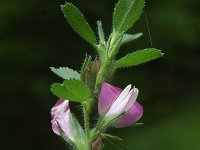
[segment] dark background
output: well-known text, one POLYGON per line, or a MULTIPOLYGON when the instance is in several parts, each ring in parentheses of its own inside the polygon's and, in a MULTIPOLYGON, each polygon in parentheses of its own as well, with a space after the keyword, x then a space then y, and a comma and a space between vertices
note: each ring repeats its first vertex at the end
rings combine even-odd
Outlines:
MULTIPOLYGON (((95 53, 91 46, 84 41, 75 34, 65 20, 60 10, 60 6, 64 1, 55 0, 51 1, 47 0, 0 0, 0 7, 0 92, 1 106, 0 110, 1 114, 0 121, 0 150, 65 150, 65 144, 51 131, 50 116, 50 109, 58 99, 50 93, 49 86, 54 82, 62 82, 59 78, 50 71, 49 66, 67 66, 74 69, 79 70, 86 52, 95 56, 95 53)), ((144 107, 144 114, 140 122, 144 122, 144 126, 139 126, 120 129, 110 130, 111 133, 118 135, 124 138, 126 144, 134 150, 200 150, 200 84, 200 57, 199 53, 200 43, 200 8, 199 10, 200 1, 196 0, 152 0, 147 2, 146 11, 150 28, 153 43, 153 47, 160 49, 166 54, 163 58, 131 69, 121 70, 117 71, 112 83, 117 86, 124 88, 127 84, 131 83, 135 85, 139 88, 140 92, 138 100, 144 107)), ((96 27, 96 21, 99 19, 103 21, 107 36, 111 29, 111 18, 115 0, 83 0, 79 1, 71 0, 74 4, 80 8, 95 31, 96 27)), ((128 45, 122 47, 119 57, 121 57, 127 53, 138 49, 150 47, 146 21, 144 15, 128 33, 144 32, 144 36, 140 39, 128 45)))

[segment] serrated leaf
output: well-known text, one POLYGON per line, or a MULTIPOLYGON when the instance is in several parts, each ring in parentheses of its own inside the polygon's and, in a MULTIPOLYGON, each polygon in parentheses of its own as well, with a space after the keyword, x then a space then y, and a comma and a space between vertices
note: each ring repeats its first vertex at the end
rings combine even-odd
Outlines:
POLYGON ((115 32, 120 33, 125 32, 130 28, 132 27, 134 23, 138 20, 141 15, 143 11, 144 5, 144 0, 119 0, 119 1, 116 6, 114 11, 113 18, 113 26, 115 30, 115 32))
POLYGON ((79 80, 65 80, 63 84, 56 83, 51 86, 51 90, 53 93, 55 95, 60 98, 67 99, 71 101, 79 102, 83 102, 89 99, 90 99, 91 95, 89 88, 81 81, 79 80))
POLYGON ((94 45, 98 42, 97 41, 93 31, 83 15, 79 10, 79 9, 72 4, 67 2, 63 5, 61 5, 61 9, 63 13, 65 18, 66 18, 68 22, 74 30, 76 32, 84 39, 91 44, 94 45))
POLYGON ((50 67, 51 70, 56 74, 64 79, 75 79, 80 80, 80 74, 76 71, 74 71, 74 70, 67 67, 60 67, 57 69, 53 67, 50 67))
POLYGON ((102 138, 105 139, 114 146, 116 146, 114 147, 118 150, 131 150, 129 148, 122 143, 122 139, 116 136, 114 136, 107 134, 102 134, 102 138))
POLYGON ((137 33, 135 34, 124 34, 122 40, 122 44, 124 44, 130 42, 139 38, 144 34, 142 33, 137 33))
POLYGON ((118 68, 129 67, 134 66, 150 61, 158 58, 163 56, 163 52, 162 54, 161 51, 157 49, 153 48, 149 48, 149 49, 140 50, 127 55, 124 57, 115 62, 115 67, 118 68))

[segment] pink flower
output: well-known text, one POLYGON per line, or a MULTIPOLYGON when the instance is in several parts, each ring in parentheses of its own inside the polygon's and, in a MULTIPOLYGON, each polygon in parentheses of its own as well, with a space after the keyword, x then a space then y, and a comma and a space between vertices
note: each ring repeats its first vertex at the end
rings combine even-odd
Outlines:
POLYGON ((57 134, 58 135, 60 135, 60 129, 61 129, 65 136, 72 141, 74 140, 74 137, 72 132, 71 123, 72 115, 69 108, 69 102, 68 100, 64 100, 60 99, 61 100, 58 100, 56 104, 55 104, 51 110, 51 118, 52 128, 53 132, 57 134))
POLYGON ((131 85, 128 85, 122 92, 122 90, 107 83, 103 83, 100 94, 99 98, 98 109, 100 116, 103 118, 111 120, 117 118, 113 123, 113 126, 118 127, 125 127, 130 125, 134 123, 140 119, 143 113, 143 109, 141 105, 137 102, 136 103, 136 99, 138 95, 138 89, 134 87, 131 90, 131 85))

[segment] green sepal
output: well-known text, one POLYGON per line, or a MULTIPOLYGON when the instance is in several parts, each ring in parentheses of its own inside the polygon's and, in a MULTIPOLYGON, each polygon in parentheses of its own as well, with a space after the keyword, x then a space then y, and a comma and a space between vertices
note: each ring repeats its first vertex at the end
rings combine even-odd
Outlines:
POLYGON ((111 144, 118 150, 131 150, 121 142, 124 141, 119 137, 108 134, 101 134, 101 137, 107 141, 111 144))
POLYGON ((101 21, 97 21, 97 27, 99 39, 99 44, 97 45, 97 49, 100 59, 103 61, 107 59, 107 52, 106 43, 104 31, 102 26, 103 26, 102 22, 101 21))
POLYGON ((107 138, 108 137, 113 139, 117 141, 122 141, 124 140, 120 138, 120 137, 112 135, 106 133, 102 133, 101 136, 103 138, 107 138))
POLYGON ((122 44, 127 44, 125 43, 131 42, 139 38, 144 34, 142 33, 138 33, 134 34, 124 34, 122 40, 122 44))
POLYGON ((57 68, 51 67, 49 68, 56 74, 64 79, 75 79, 80 80, 80 74, 76 71, 67 67, 61 67, 57 68))
POLYGON ((88 23, 84 16, 77 7, 76 7, 72 4, 67 2, 63 5, 61 5, 61 9, 64 15, 64 16, 68 22, 74 30, 77 33, 84 39, 88 42, 94 46, 98 43, 97 42, 96 38, 92 29, 88 23))
POLYGON ((108 55, 107 52, 107 47, 106 43, 104 44, 100 43, 98 46, 98 51, 99 59, 102 61, 106 61, 108 56, 106 55, 108 55))
POLYGON ((95 60, 94 62, 90 62, 94 64, 90 64, 89 69, 88 67, 88 71, 87 84, 93 94, 93 92, 95 87, 97 72, 97 68, 95 60))
POLYGON ((120 33, 125 32, 130 28, 132 27, 135 22, 139 19, 143 11, 144 5, 144 0, 119 0, 119 1, 116 5, 115 10, 114 8, 113 19, 113 25, 115 32, 120 33))
POLYGON ((159 50, 154 48, 148 48, 150 49, 139 50, 130 54, 129 54, 115 62, 115 68, 121 68, 134 66, 144 63, 148 62, 161 57, 165 54, 163 53, 159 50))
POLYGON ((83 149, 87 149, 87 146, 89 145, 86 145, 87 141, 86 141, 87 139, 85 135, 84 131, 81 125, 80 125, 78 121, 72 113, 71 126, 72 124, 72 132, 74 136, 75 143, 77 148, 83 150, 83 149))
POLYGON ((82 81, 78 80, 71 79, 73 80, 65 80, 63 84, 56 83, 51 86, 51 90, 53 94, 60 98, 69 100, 71 101, 83 103, 85 101, 89 100, 91 98, 91 94, 89 89, 82 81))
POLYGON ((84 74, 85 70, 89 65, 91 61, 91 56, 90 56, 86 54, 84 61, 81 68, 81 73, 80 71, 82 81, 84 81, 84 74))

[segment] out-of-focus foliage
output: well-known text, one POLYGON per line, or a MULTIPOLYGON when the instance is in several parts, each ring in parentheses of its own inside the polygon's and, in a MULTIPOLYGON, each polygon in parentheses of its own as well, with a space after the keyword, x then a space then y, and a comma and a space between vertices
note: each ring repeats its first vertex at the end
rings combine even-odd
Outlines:
MULTIPOLYGON (((53 149, 60 150, 65 150, 65 144, 52 132, 50 124, 50 109, 55 103, 57 99, 50 93, 49 88, 54 81, 61 82, 61 80, 50 71, 49 67, 68 66, 76 70, 80 70, 81 64, 84 58, 86 52, 95 55, 95 53, 90 45, 76 35, 71 28, 66 22, 60 9, 60 4, 64 4, 64 1, 28 0, 0 0, 0 67, 1 71, 0 78, 0 89, 1 95, 0 148, 7 150, 36 150, 53 149)), ((199 0, 171 0, 165 1, 154 0, 146 2, 146 10, 153 43, 153 47, 160 49, 166 54, 162 59, 130 69, 117 71, 113 81, 115 85, 123 88, 130 83, 134 84, 140 91, 138 100, 144 107, 144 115, 141 121, 144 125, 131 128, 121 129, 112 129, 113 134, 122 136, 127 144, 134 150, 186 150, 190 149, 195 150, 200 150, 200 130, 199 109, 200 89, 199 85, 200 81, 200 59, 199 51, 200 45, 199 41, 200 37, 200 12, 198 7, 200 4, 199 0)), ((81 9, 90 23, 94 31, 97 31, 96 27, 96 20, 102 20, 106 33, 110 32, 112 21, 111 22, 113 8, 116 1, 112 0, 111 1, 101 0, 97 1, 87 0, 78 1, 72 0, 72 2, 81 9)), ((119 58, 132 51, 145 48, 150 46, 144 13, 141 18, 129 32, 131 34, 142 32, 144 33, 143 37, 128 45, 124 45, 120 53, 119 58)), ((79 107, 73 105, 72 111, 81 114, 79 107)))

